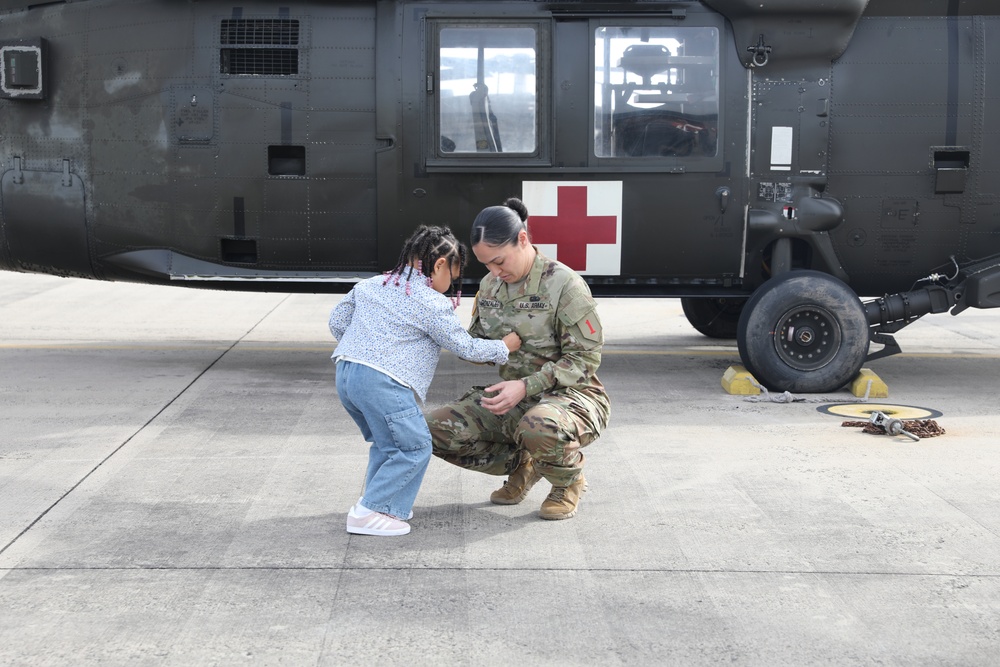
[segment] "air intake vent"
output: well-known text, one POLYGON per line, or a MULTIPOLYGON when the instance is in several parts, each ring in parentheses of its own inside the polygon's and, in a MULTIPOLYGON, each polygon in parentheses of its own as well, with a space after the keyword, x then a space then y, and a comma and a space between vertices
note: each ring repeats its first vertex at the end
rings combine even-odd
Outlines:
POLYGON ((298 74, 298 51, 293 49, 222 49, 220 56, 220 70, 222 74, 237 75, 260 75, 265 76, 294 75, 298 74))
POLYGON ((220 42, 223 45, 290 46, 299 45, 299 21, 283 19, 241 19, 239 20, 222 20, 220 42))
POLYGON ((297 75, 299 70, 298 49, 293 47, 299 45, 299 21, 283 19, 238 19, 240 20, 222 20, 220 34, 220 73, 229 75, 283 76, 297 75))

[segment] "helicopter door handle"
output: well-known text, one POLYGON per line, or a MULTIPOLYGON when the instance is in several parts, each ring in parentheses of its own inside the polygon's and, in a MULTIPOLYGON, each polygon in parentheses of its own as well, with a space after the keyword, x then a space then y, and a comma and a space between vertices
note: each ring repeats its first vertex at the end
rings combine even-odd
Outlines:
POLYGON ((729 187, 722 186, 717 189, 715 193, 718 199, 720 210, 721 213, 725 213, 728 206, 731 192, 729 187))

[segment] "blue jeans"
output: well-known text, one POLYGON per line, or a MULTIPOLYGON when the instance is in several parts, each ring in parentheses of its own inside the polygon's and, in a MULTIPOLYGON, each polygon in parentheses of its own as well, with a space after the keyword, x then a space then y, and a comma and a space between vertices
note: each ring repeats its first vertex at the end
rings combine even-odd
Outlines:
POLYGON ((340 359, 336 365, 336 387, 343 406, 358 425, 365 440, 370 443, 369 460, 361 504, 366 508, 405 520, 409 515, 431 457, 431 436, 425 419, 417 403, 413 391, 385 374, 368 366, 340 359))

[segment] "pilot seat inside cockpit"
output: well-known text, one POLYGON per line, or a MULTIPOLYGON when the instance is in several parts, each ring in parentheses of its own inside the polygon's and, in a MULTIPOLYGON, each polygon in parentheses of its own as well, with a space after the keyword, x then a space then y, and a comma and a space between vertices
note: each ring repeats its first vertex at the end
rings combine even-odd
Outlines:
POLYGON ((716 109, 713 103, 711 110, 703 102, 711 97, 717 100, 712 74, 706 67, 714 66, 714 58, 694 56, 675 56, 668 47, 660 44, 637 43, 626 47, 617 65, 625 74, 623 83, 611 84, 612 110, 611 128, 613 137, 613 157, 677 157, 715 154, 717 114, 703 112, 716 109))

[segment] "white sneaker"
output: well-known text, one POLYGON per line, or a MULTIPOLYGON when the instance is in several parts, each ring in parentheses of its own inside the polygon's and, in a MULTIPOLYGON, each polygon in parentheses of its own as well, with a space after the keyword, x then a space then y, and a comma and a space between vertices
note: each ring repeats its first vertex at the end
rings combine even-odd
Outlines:
POLYGON ((357 508, 353 505, 347 516, 346 529, 348 533, 378 536, 396 536, 408 534, 411 526, 406 522, 386 514, 372 511, 364 516, 358 515, 357 508))
MULTIPOLYGON (((358 502, 353 506, 351 511, 355 513, 355 516, 362 516, 358 514, 356 508, 360 506, 364 510, 367 512, 373 511, 368 509, 368 508, 361 504, 363 497, 361 497, 358 502)), ((404 520, 408 521, 412 519, 414 515, 412 508, 408 515, 404 520)))

